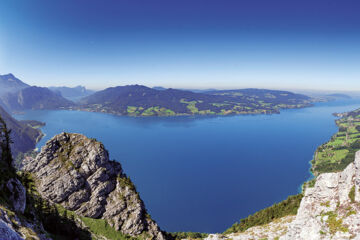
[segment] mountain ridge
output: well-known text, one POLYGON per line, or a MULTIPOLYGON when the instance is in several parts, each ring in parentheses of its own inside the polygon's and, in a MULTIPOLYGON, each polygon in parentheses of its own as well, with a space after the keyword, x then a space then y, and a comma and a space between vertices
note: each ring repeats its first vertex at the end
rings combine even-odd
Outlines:
POLYGON ((71 101, 66 99, 60 95, 56 94, 47 88, 32 86, 30 87, 24 88, 17 92, 13 93, 8 93, 2 97, 2 102, 4 106, 8 109, 12 111, 20 111, 32 109, 54 109, 67 108, 72 106, 75 104, 71 101))
POLYGON ((23 82, 19 79, 14 76, 13 74, 9 73, 10 74, 0 75, 0 96, 6 93, 12 92, 10 93, 16 92, 24 88, 29 87, 29 85, 23 82))
POLYGON ((176 89, 163 89, 159 90, 140 85, 128 85, 108 88, 93 94, 80 100, 78 109, 87 111, 104 112, 120 115, 139 116, 164 116, 187 115, 218 115, 241 114, 264 114, 279 113, 280 109, 287 108, 298 108, 311 106, 312 102, 311 98, 304 95, 283 91, 260 89, 252 89, 224 91, 215 91, 200 93, 176 89))

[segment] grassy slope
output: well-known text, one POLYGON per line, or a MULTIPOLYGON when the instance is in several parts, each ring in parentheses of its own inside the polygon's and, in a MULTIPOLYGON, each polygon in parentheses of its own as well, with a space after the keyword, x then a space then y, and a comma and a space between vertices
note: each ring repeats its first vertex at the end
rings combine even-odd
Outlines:
POLYGON ((317 149, 313 160, 312 161, 312 171, 316 176, 322 173, 329 172, 333 172, 342 171, 349 163, 353 162, 356 151, 360 150, 360 110, 356 110, 349 113, 345 116, 338 120, 336 122, 340 130, 326 143, 322 145, 317 149))

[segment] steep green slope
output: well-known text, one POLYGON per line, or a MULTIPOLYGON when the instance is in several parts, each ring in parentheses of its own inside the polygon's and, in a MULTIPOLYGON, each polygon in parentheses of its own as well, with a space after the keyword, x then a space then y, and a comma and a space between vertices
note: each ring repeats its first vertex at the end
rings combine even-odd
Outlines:
POLYGON ((302 194, 297 194, 299 195, 290 196, 285 200, 279 203, 277 203, 269 207, 259 211, 253 214, 248 216, 247 218, 241 219, 239 223, 236 223, 224 232, 226 234, 238 232, 242 232, 252 227, 266 224, 271 222, 282 217, 290 215, 296 215, 298 209, 300 205, 301 200, 303 196, 302 194))

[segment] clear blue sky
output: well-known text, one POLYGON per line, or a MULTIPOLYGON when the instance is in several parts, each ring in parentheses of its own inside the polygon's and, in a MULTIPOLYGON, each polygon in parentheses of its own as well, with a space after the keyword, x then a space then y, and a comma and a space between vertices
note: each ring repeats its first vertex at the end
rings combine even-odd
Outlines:
POLYGON ((150 86, 156 86, 194 88, 238 88, 245 87, 356 90, 360 90, 360 0, 182 0, 53 0, 2 0, 0 4, 0 74, 11 72, 29 84, 42 86, 57 85, 75 86, 79 84, 98 89, 112 86, 138 83, 150 86))

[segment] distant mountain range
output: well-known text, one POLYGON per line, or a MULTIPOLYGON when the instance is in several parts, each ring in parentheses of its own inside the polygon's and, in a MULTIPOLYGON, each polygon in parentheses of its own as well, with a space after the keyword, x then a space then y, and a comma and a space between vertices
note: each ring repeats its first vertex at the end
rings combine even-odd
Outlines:
POLYGON ((20 111, 32 109, 52 109, 67 108, 73 106, 74 104, 73 102, 65 98, 60 95, 55 93, 47 88, 38 87, 32 86, 33 87, 28 87, 20 90, 20 91, 13 93, 8 93, 2 96, 2 105, 7 109, 13 111, 20 111))
POLYGON ((96 92, 94 91, 86 89, 84 86, 77 86, 72 88, 70 87, 49 87, 50 90, 63 96, 63 97, 73 101, 76 101, 83 97, 86 97, 96 92))
POLYGON ((72 97, 76 97, 76 93, 78 93, 77 97, 81 98, 91 93, 83 87, 69 88, 65 88, 67 87, 56 89, 54 87, 52 92, 49 88, 31 86, 23 82, 17 78, 12 74, 8 74, 6 75, 0 75, 0 104, 6 111, 10 112, 27 110, 32 109, 55 109, 68 108, 75 105, 74 103, 68 99, 65 98, 61 95, 65 92, 68 97, 71 94, 72 97))
POLYGON ((139 116, 161 116, 184 115, 195 115, 199 114, 204 115, 216 115, 241 114, 278 113, 281 108, 299 108, 311 105, 312 99, 304 95, 284 91, 280 91, 260 89, 250 89, 219 91, 210 91, 201 93, 197 93, 189 91, 172 89, 149 88, 141 85, 130 85, 110 88, 95 93, 80 100, 79 105, 81 110, 104 112, 122 115, 139 116))
MULTIPOLYGON (((74 109, 86 111, 105 112, 119 115, 140 116, 167 116, 190 115, 219 115, 242 114, 266 114, 279 113, 280 109, 299 108, 311 106, 315 99, 302 94, 285 91, 258 89, 216 90, 195 90, 167 89, 163 87, 155 87, 151 88, 140 85, 133 85, 113 87, 101 91, 95 92, 88 90, 82 86, 78 86, 74 88, 66 87, 54 87, 46 88, 30 86, 10 74, 0 76, 0 89, 2 89, 0 97, 0 105, 4 107, 8 112, 21 111, 32 109, 74 109)), ((342 94, 334 94, 324 98, 324 100, 342 97, 347 97, 342 94)))
POLYGON ((331 94, 325 95, 328 97, 338 99, 351 99, 352 97, 346 94, 342 94, 336 93, 338 94, 331 94))

